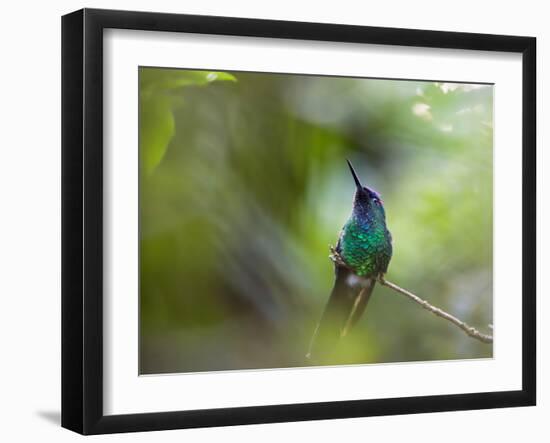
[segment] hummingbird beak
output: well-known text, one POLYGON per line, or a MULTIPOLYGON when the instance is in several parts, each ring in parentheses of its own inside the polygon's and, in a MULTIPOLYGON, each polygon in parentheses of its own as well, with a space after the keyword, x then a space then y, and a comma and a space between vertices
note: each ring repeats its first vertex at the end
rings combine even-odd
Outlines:
POLYGON ((352 175, 354 179, 356 186, 358 190, 363 190, 363 188, 359 179, 350 161, 346 159, 352 175))

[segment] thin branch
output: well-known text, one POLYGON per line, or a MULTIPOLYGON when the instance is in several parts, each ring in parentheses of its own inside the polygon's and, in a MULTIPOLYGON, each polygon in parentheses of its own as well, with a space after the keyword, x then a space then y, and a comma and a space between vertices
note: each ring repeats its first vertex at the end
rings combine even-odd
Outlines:
MULTIPOLYGON (((432 305, 427 301, 422 299, 411 292, 400 287, 395 284, 385 280, 383 276, 379 276, 378 280, 381 284, 407 297, 420 305, 425 309, 438 316, 452 323, 464 331, 468 335, 473 338, 485 343, 493 343, 493 336, 491 335, 483 334, 463 321, 437 307, 432 305)), ((334 248, 330 246, 331 253, 330 258, 334 263, 340 266, 343 266, 353 271, 353 269, 348 265, 334 248)))
POLYGON ((381 276, 378 281, 383 285, 393 290, 406 296, 410 299, 419 304, 425 309, 442 318, 445 319, 454 324, 465 332, 469 336, 485 343, 493 343, 493 335, 483 334, 463 321, 439 308, 432 305, 427 301, 422 299, 411 292, 404 289, 386 280, 381 276))

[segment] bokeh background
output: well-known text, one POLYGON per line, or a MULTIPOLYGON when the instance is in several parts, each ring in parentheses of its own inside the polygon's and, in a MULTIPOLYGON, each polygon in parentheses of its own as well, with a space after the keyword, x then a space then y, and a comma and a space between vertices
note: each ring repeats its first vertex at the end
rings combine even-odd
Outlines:
MULTIPOLYGON (((254 73, 197 71, 141 67, 140 72, 140 368, 142 374, 311 366, 304 354, 333 284, 333 266, 328 257, 328 244, 335 244, 340 229, 349 215, 354 187, 345 159, 350 158, 364 183, 382 194, 395 251, 386 277, 487 333, 492 322, 492 234, 493 86, 487 85, 254 73)), ((492 357, 492 346, 479 342, 395 292, 377 285, 364 317, 345 340, 334 364, 401 362, 492 357)))

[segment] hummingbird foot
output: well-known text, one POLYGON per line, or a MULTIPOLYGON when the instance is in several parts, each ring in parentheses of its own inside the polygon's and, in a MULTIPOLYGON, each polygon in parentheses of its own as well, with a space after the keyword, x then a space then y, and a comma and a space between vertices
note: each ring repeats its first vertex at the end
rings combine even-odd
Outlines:
POLYGON ((352 271, 354 271, 343 259, 341 256, 332 245, 329 246, 331 254, 330 253, 329 257, 336 265, 341 266, 348 269, 352 271))

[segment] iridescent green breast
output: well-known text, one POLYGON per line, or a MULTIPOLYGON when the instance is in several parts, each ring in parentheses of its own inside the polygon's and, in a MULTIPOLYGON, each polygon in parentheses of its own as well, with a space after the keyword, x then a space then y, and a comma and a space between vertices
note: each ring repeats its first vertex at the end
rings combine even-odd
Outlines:
POLYGON ((378 276, 378 274, 386 272, 392 253, 391 236, 385 225, 385 220, 374 217, 368 219, 360 220, 353 215, 344 226, 341 233, 338 245, 339 253, 347 264, 354 269, 356 274, 363 277, 378 276))

